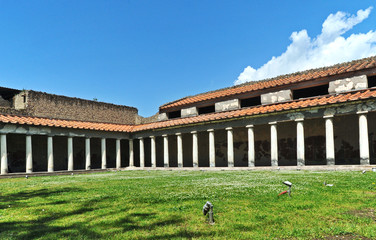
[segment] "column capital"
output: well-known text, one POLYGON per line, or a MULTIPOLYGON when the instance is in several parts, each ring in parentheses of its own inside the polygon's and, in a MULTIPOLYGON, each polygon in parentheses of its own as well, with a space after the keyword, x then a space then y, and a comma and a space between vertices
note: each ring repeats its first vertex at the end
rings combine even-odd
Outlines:
POLYGON ((333 115, 324 115, 323 118, 325 119, 329 118, 333 118, 335 116, 333 115))
POLYGON ((214 132, 214 129, 209 129, 206 131, 210 132, 214 132))
POLYGON ((304 120, 304 118, 298 118, 294 120, 297 122, 303 122, 304 120))
POLYGON ((181 136, 183 134, 179 133, 174 134, 177 136, 181 136))
POLYGON ((191 134, 197 134, 197 131, 191 131, 191 134))
POLYGON ((233 130, 233 128, 232 127, 228 127, 224 129, 228 131, 233 130))
POLYGON ((155 136, 150 136, 151 139, 155 139, 155 136))
POLYGON ((356 112, 356 114, 361 115, 368 114, 368 111, 360 111, 356 112))
POLYGON ((272 125, 276 125, 277 123, 277 121, 272 121, 274 122, 270 122, 267 124, 272 125))
POLYGON ((168 135, 167 134, 163 134, 162 137, 168 137, 168 135))
POLYGON ((253 128, 255 126, 251 124, 252 125, 246 125, 246 128, 253 128))
POLYGON ((143 140, 143 137, 138 137, 139 140, 143 140))

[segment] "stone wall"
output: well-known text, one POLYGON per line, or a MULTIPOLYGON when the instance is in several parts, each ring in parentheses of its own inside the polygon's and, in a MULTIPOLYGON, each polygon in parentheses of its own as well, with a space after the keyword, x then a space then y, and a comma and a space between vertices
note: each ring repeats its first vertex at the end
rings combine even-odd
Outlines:
POLYGON ((138 114, 138 110, 132 107, 117 105, 106 103, 87 100, 56 95, 33 91, 26 91, 27 97, 26 96, 27 101, 26 106, 27 115, 42 117, 84 121, 101 122, 124 124, 135 124, 138 114))

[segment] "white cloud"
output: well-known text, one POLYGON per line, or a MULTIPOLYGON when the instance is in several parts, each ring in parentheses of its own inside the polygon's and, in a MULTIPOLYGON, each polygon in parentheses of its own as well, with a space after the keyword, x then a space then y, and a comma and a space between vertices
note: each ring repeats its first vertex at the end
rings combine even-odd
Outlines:
POLYGON ((365 10, 359 10, 356 15, 351 15, 340 11, 335 14, 330 14, 322 25, 322 32, 315 38, 311 39, 305 29, 298 32, 293 32, 290 37, 292 42, 284 53, 277 57, 272 57, 269 61, 259 68, 255 69, 250 66, 246 67, 235 82, 235 84, 239 84, 250 81, 260 80, 277 76, 283 74, 291 73, 324 66, 332 65, 337 63, 349 61, 366 57, 376 55, 376 31, 371 30, 367 33, 361 33, 353 34, 346 38, 341 36, 368 17, 372 9, 372 6, 365 10))

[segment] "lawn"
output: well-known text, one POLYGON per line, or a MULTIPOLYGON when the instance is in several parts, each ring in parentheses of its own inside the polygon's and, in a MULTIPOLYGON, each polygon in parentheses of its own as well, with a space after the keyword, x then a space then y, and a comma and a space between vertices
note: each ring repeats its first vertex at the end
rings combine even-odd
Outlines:
POLYGON ((11 179, 0 179, 1 192, 0 215, 0 239, 376 239, 375 211, 376 207, 376 173, 346 172, 274 171, 123 171, 67 176, 36 177, 11 179), (202 213, 202 208, 207 200, 213 202, 215 225, 209 225, 202 213), (287 180, 293 183, 291 199, 286 194, 277 198, 278 193, 288 189, 282 182, 287 180), (323 185, 323 181, 335 185, 331 187, 323 185))

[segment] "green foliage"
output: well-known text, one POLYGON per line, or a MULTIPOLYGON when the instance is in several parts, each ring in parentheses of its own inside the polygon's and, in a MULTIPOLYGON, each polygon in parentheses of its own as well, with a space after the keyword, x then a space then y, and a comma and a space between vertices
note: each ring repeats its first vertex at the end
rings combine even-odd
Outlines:
POLYGON ((264 171, 124 171, 84 175, 22 178, 16 179, 1 179, 0 224, 0 239, 334 239, 342 237, 349 239, 376 239, 375 217, 376 192, 375 173, 346 172, 264 171), (214 205, 214 213, 215 225, 209 225, 202 213, 202 207, 209 199, 214 205), (276 196, 288 188, 281 183, 286 180, 293 182, 291 199, 286 195, 276 196), (335 185, 333 187, 323 186, 324 181, 335 185))

